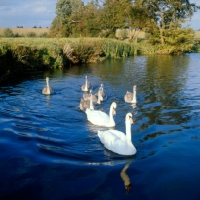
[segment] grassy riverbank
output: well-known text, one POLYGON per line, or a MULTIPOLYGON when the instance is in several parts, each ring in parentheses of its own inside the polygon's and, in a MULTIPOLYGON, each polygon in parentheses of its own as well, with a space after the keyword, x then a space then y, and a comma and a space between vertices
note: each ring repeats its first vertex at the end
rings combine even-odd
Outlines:
MULTIPOLYGON (((137 43, 113 39, 95 38, 0 38, 0 77, 11 74, 16 73, 24 73, 32 71, 37 71, 44 70, 50 68, 56 68, 68 66, 79 63, 100 62, 107 58, 118 58, 131 56, 139 54, 154 54, 159 51, 158 46, 153 46, 149 44, 147 40, 142 40, 137 43)), ((199 50, 198 46, 196 46, 194 51, 198 52, 199 50)), ((166 51, 170 51, 168 48, 166 51)))
POLYGON ((72 65, 72 64, 94 62, 98 62, 103 60, 109 57, 116 58, 125 57, 133 55, 137 52, 137 46, 132 43, 125 42, 111 39, 91 38, 37 38, 0 38, 0 75, 7 73, 35 70, 43 70, 47 68, 55 68, 72 65))

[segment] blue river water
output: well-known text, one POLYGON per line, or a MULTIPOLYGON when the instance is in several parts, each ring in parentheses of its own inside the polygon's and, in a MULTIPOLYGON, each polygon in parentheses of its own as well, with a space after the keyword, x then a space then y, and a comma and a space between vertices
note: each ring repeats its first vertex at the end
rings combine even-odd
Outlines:
POLYGON ((0 87, 0 199, 35 199, 43 200, 82 199, 93 199, 98 200, 102 199, 167 200, 195 200, 200 199, 200 66, 200 54, 191 54, 176 56, 137 56, 124 59, 109 60, 99 63, 71 67, 67 69, 56 69, 19 78, 8 85, 0 87), (132 141, 137 150, 135 156, 121 156, 106 149, 101 143, 97 134, 97 130, 107 130, 108 128, 95 126, 88 122, 86 114, 78 107, 83 94, 80 87, 84 84, 86 74, 93 87, 93 93, 97 92, 102 82, 108 98, 99 105, 95 104, 95 109, 108 113, 112 101, 117 103, 116 115, 114 119, 116 123, 115 129, 125 132, 125 115, 130 111, 133 115, 134 123, 131 127, 132 141), (137 85, 137 105, 132 105, 124 102, 125 92, 133 90, 133 85, 137 85), (56 93, 48 96, 42 94, 42 90, 45 85, 46 76, 50 77, 50 84, 56 93), (129 193, 125 188, 126 183, 132 184, 129 193))

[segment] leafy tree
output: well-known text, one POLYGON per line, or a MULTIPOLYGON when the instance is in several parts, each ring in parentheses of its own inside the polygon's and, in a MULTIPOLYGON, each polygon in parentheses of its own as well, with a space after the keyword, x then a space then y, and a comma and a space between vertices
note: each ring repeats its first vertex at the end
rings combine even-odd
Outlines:
POLYGON ((104 25, 104 29, 108 29, 110 30, 113 37, 117 28, 124 28, 129 27, 129 21, 132 4, 131 0, 105 0, 104 5, 103 3, 102 17, 102 21, 104 25))
POLYGON ((68 36, 73 33, 72 32, 71 28, 71 23, 73 23, 70 18, 73 12, 74 12, 78 9, 83 6, 83 2, 80 0, 58 0, 56 4, 56 16, 51 24, 50 35, 56 35, 60 37, 64 36, 68 36))
POLYGON ((132 6, 131 9, 128 19, 129 21, 129 28, 133 33, 133 30, 135 30, 135 34, 131 34, 129 37, 130 40, 137 39, 137 37, 140 31, 144 31, 145 32, 148 27, 151 26, 151 19, 148 14, 147 9, 145 8, 141 5, 141 1, 136 0, 132 6))
POLYGON ((96 2, 91 2, 86 5, 81 7, 71 14, 71 21, 73 36, 80 36, 80 35, 84 36, 88 36, 93 37, 98 36, 101 31, 100 18, 100 11, 98 8, 98 4, 97 0, 96 2))
POLYGON ((137 4, 141 8, 150 21, 149 25, 147 30, 150 34, 155 36, 155 39, 159 37, 159 42, 163 45, 165 45, 166 41, 166 31, 181 28, 182 23, 184 23, 187 19, 193 15, 193 14, 199 7, 194 4, 195 3, 190 3, 189 0, 135 0, 135 4, 137 4))

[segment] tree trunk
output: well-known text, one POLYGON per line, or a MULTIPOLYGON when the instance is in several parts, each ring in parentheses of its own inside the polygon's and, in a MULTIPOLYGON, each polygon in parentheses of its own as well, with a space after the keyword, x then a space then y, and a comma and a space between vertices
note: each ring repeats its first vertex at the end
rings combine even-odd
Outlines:
POLYGON ((163 12, 159 12, 161 19, 161 21, 159 25, 157 26, 159 26, 160 36, 160 41, 162 46, 164 46, 165 43, 164 38, 164 32, 165 26, 164 17, 164 13, 163 12))
POLYGON ((160 26, 159 31, 160 29, 160 41, 162 46, 164 46, 165 43, 163 35, 164 29, 163 30, 160 26))

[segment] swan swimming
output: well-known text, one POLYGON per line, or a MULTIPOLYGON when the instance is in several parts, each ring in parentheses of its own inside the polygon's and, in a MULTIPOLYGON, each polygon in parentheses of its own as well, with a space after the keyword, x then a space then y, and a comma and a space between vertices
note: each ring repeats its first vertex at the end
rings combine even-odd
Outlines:
POLYGON ((131 113, 127 113, 125 118, 126 134, 123 133, 123 132, 116 130, 114 130, 98 131, 98 136, 100 139, 100 140, 108 150, 110 150, 121 155, 132 155, 136 154, 137 151, 135 147, 132 142, 131 137, 131 125, 133 122, 131 113))
POLYGON ((136 85, 134 85, 133 88, 133 93, 132 93, 128 91, 126 93, 124 97, 124 101, 128 103, 137 103, 136 96, 136 85))
POLYGON ((87 117, 87 118, 91 123, 95 125, 109 127, 113 127, 115 126, 115 122, 113 118, 113 114, 114 115, 116 114, 116 110, 117 104, 114 102, 113 102, 110 107, 109 115, 108 115, 104 112, 98 110, 94 110, 86 109, 86 112, 85 110, 87 117))
POLYGON ((92 97, 92 101, 98 104, 101 104, 101 101, 103 101, 103 98, 101 92, 98 91, 97 96, 92 94, 92 90, 91 89, 89 94, 85 93, 87 94, 83 94, 83 99, 87 101, 88 100, 90 100, 91 95, 92 97))
POLYGON ((94 95, 98 96, 99 91, 100 92, 102 97, 102 101, 105 101, 107 98, 107 96, 104 90, 104 86, 105 85, 101 84, 97 94, 94 95))
POLYGON ((87 76, 85 76, 85 83, 86 84, 82 85, 81 90, 83 91, 87 91, 85 92, 90 91, 88 90, 92 88, 92 87, 87 78, 87 76))
POLYGON ((91 95, 89 100, 85 100, 82 98, 81 97, 79 108, 83 111, 84 111, 85 113, 86 109, 94 110, 94 105, 93 104, 92 97, 91 95))
POLYGON ((54 91, 52 87, 50 86, 49 81, 49 77, 46 77, 46 86, 43 88, 42 93, 42 94, 49 95, 54 93, 54 91))

